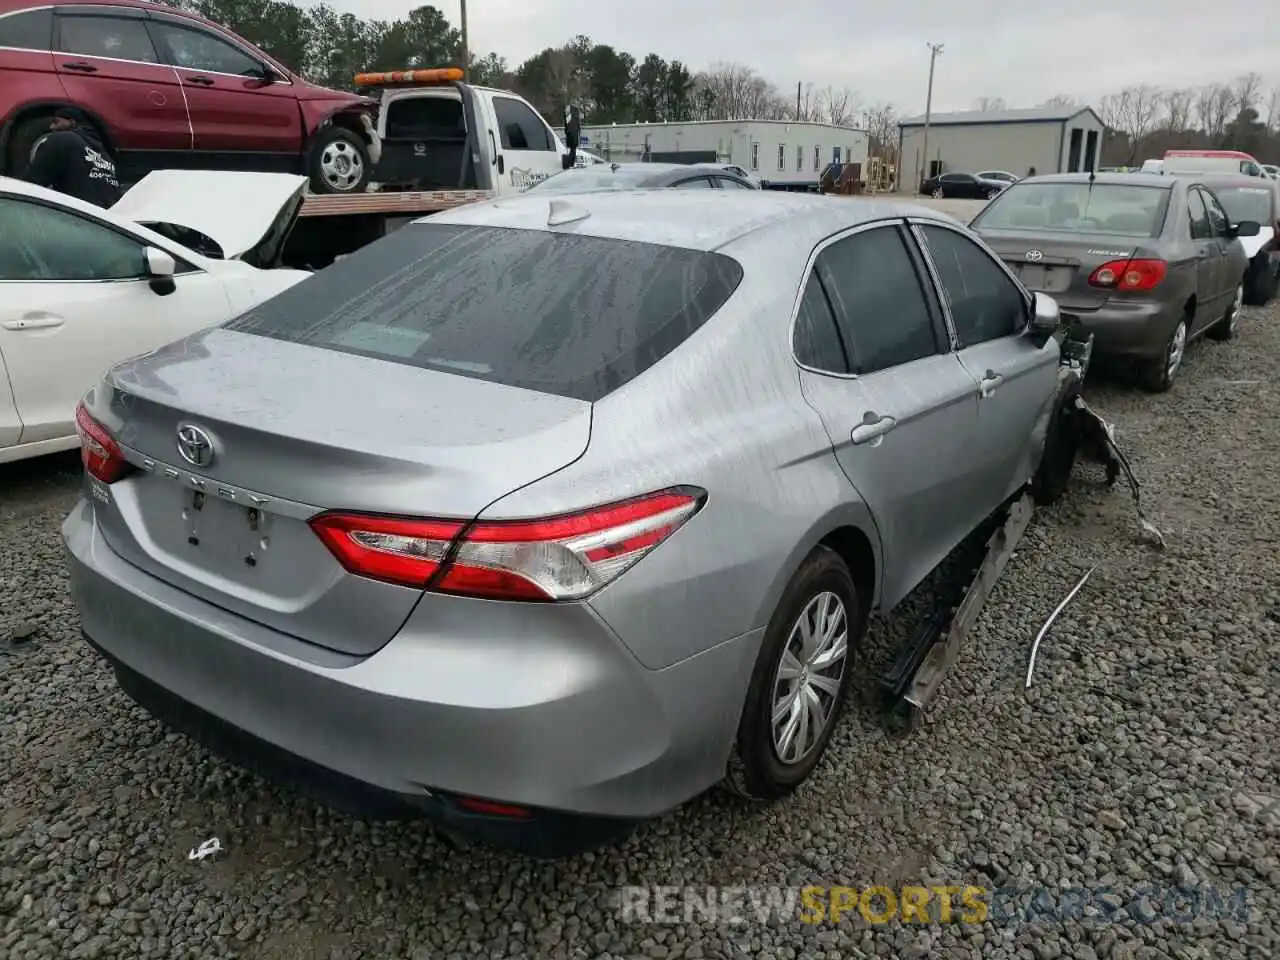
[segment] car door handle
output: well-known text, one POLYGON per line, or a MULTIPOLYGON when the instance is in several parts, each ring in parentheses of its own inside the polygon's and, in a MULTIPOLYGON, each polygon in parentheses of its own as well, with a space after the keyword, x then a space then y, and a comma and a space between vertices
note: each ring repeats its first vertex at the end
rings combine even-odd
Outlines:
POLYGON ((212 86, 215 82, 207 77, 199 76, 185 78, 187 83, 204 86, 212 86))
POLYGON ((979 382, 980 395, 983 397, 991 397, 1004 381, 1004 377, 988 370, 985 375, 979 382))
POLYGON ((853 428, 851 436, 853 444, 864 444, 879 438, 886 434, 895 427, 897 422, 894 418, 886 416, 876 417, 875 413, 868 413, 864 419, 864 422, 853 428))
POLYGON ((75 61, 73 62, 67 62, 62 64, 63 68, 69 70, 88 73, 96 73, 98 68, 84 61, 75 61))
POLYGON ((498 165, 500 158, 496 142, 493 131, 489 129, 488 133, 491 145, 491 149, 493 157, 492 165, 498 165))
POLYGON ((3 326, 4 330, 19 331, 56 328, 64 325, 64 318, 48 315, 29 315, 14 320, 4 321, 3 326))

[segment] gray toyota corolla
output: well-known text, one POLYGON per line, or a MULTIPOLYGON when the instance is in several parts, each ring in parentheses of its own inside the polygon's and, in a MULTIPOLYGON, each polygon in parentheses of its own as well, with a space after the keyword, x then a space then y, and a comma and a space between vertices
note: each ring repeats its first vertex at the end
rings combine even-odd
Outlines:
POLYGON ((112 663, 123 689, 160 718, 245 765, 346 810, 431 814, 448 830, 549 856, 590 845, 723 781, 744 796, 768 801, 796 788, 818 764, 839 714, 868 610, 892 608, 984 520, 1025 487, 1040 463, 1060 367, 1052 301, 1030 295, 970 231, 944 215, 903 205, 711 190, 623 192, 474 204, 405 227, 231 322, 113 367, 78 410, 87 494, 63 526, 84 634, 112 663))

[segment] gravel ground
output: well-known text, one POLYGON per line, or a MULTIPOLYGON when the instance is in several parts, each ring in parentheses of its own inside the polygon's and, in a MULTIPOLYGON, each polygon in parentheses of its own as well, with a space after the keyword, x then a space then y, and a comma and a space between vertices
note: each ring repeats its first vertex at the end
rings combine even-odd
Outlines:
POLYGON ((1197 343, 1172 394, 1153 398, 1121 384, 1091 383, 1087 395, 1117 426, 1169 548, 1160 554, 1141 542, 1124 488, 1105 490, 1097 471, 1083 467, 1067 500, 1038 517, 923 729, 904 740, 890 738, 867 705, 850 710, 818 778, 789 801, 758 812, 710 795, 641 830, 623 846, 552 865, 442 846, 420 825, 362 824, 312 808, 184 743, 131 705, 78 637, 76 615, 67 597, 57 526, 77 495, 75 458, 12 467, 0 476, 0 691, 0 959, 257 957, 261 960, 464 957, 947 957, 1202 958, 1273 957, 1280 949, 1280 807, 1264 808, 1277 795, 1276 689, 1280 686, 1280 528, 1275 372, 1280 369, 1280 309, 1249 311, 1233 344, 1197 343), (917 884, 1090 888, 1097 896, 1082 920, 1003 910, 983 924, 871 925, 854 915, 840 924, 690 922, 678 925, 624 922, 616 905, 621 885, 917 884), (1248 916, 1172 915, 1160 899, 1137 903, 1135 889, 1176 885, 1250 891, 1248 916), (1088 566, 1099 568, 1042 648, 1033 689, 1022 690, 1027 651, 1039 625, 1088 566), (189 863, 187 850, 210 836, 222 839, 225 857, 189 863))

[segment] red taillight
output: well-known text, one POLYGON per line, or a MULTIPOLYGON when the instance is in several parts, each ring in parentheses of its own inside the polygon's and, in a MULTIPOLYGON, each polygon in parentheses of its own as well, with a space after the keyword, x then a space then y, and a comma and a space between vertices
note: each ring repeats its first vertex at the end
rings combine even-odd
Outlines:
POLYGON ((76 425, 81 444, 81 459, 86 471, 97 480, 109 484, 119 479, 128 469, 129 465, 120 448, 105 427, 93 418, 82 403, 78 407, 76 413, 76 425))
POLYGON ((1089 285, 1128 292, 1147 291, 1156 287, 1167 275, 1168 266, 1165 261, 1153 259, 1131 259, 1110 261, 1097 268, 1089 277, 1089 285))
POLYGON ((532 818, 532 814, 526 808, 472 797, 459 797, 455 799, 458 806, 469 812, 490 816, 521 820, 527 820, 532 818))
POLYGON ((608 584, 671 535, 699 509, 706 495, 700 490, 677 488, 572 514, 537 520, 479 522, 469 527, 457 521, 398 519, 324 513, 311 521, 313 528, 348 571, 376 579, 440 592, 488 599, 544 602, 581 599, 608 584))

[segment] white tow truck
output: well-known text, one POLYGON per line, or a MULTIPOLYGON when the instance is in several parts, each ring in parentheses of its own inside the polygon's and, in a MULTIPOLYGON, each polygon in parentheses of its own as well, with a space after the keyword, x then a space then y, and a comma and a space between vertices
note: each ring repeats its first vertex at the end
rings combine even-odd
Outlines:
POLYGON ((373 177, 377 188, 362 194, 305 196, 284 257, 290 265, 318 268, 367 244, 415 218, 463 204, 515 194, 577 163, 580 122, 576 108, 568 111, 566 145, 527 100, 510 91, 470 85, 459 68, 435 68, 359 74, 354 80, 362 92, 379 92, 381 102, 376 129, 383 147, 373 177))

